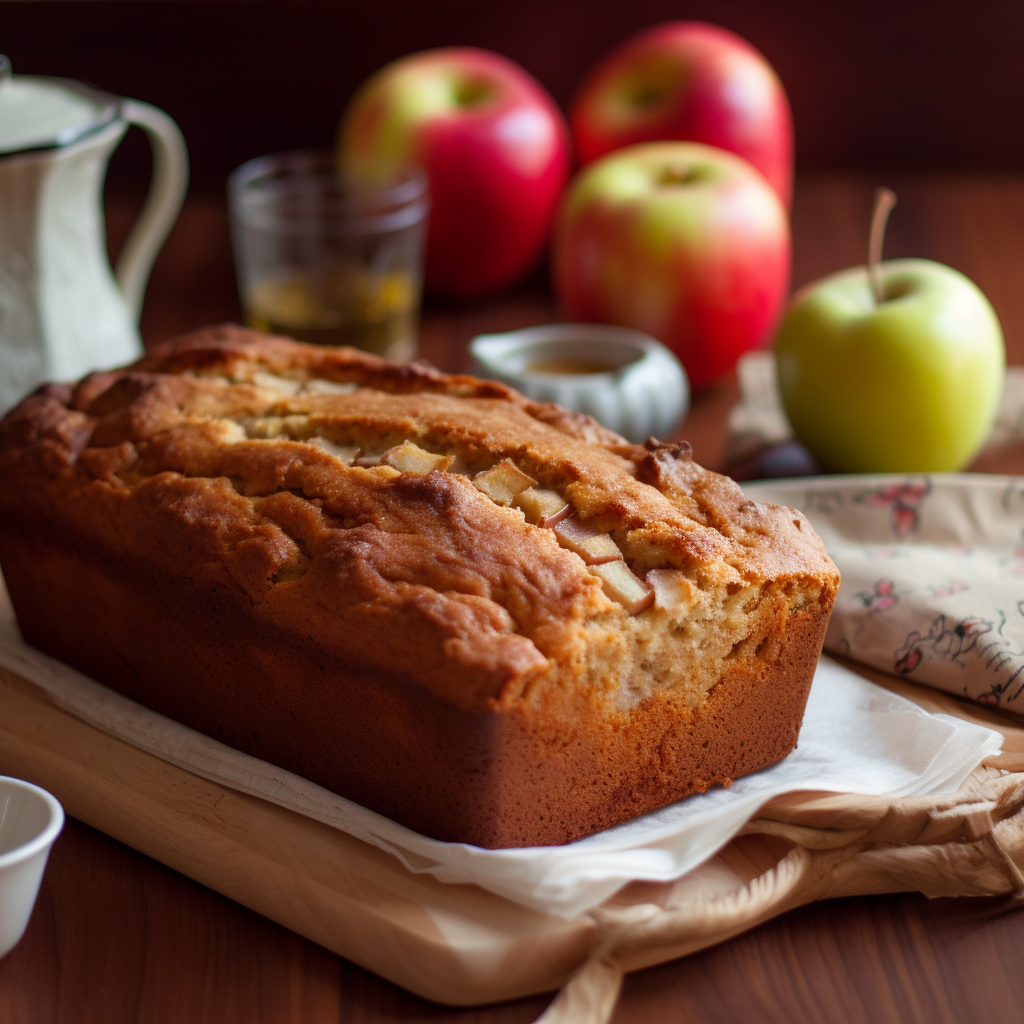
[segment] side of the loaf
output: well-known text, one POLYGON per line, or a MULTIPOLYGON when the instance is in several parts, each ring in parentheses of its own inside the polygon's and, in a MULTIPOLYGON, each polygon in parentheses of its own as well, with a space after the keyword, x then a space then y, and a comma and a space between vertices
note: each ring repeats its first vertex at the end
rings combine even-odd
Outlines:
POLYGON ((237 747, 288 768, 430 835, 489 846, 564 842, 777 761, 792 749, 839 577, 800 514, 746 501, 735 484, 695 466, 684 446, 630 446, 587 419, 531 402, 499 385, 223 329, 184 338, 125 371, 90 377, 76 387, 44 389, 6 417, 0 428, 0 558, 25 638, 143 703, 237 747))

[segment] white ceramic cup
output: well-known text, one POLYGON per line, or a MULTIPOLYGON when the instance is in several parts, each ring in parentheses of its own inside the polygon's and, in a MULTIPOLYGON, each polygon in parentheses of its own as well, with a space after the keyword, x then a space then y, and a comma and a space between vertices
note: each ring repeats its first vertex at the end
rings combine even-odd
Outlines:
POLYGON ((469 345, 476 373, 507 383, 534 400, 555 402, 574 411, 586 413, 636 444, 652 435, 662 438, 669 436, 688 409, 689 391, 685 370, 672 352, 659 342, 642 332, 615 326, 588 324, 552 324, 503 333, 477 336, 469 345), (545 371, 544 366, 560 366, 557 372, 545 371))
POLYGON ((21 938, 27 926, 38 892, 51 847, 63 827, 64 813, 60 804, 51 794, 33 784, 0 775, 0 957, 5 956, 21 938))

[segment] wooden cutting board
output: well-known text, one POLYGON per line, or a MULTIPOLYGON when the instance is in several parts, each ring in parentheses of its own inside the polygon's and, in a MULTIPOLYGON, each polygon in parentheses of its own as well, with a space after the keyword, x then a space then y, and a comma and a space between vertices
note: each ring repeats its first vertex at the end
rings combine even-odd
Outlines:
MULTIPOLYGON (((430 1000, 472 1006, 561 988, 601 941, 608 948, 609 921, 618 929, 635 909, 660 918, 621 946, 622 970, 639 969, 718 942, 793 906, 829 895, 890 891, 925 887, 914 876, 880 870, 878 862, 850 871, 858 853, 873 843, 871 830, 893 820, 891 800, 793 793, 769 804, 742 835, 703 868, 672 885, 637 883, 624 889, 598 913, 573 921, 532 911, 472 885, 448 884, 408 871, 396 858, 340 831, 263 800, 215 784, 105 734, 55 706, 41 689, 13 672, 0 667, 0 773, 32 781, 55 794, 69 814, 306 937, 430 1000), (782 871, 796 847, 818 850, 801 861, 801 880, 782 871), (824 850, 841 872, 814 858, 824 850)), ((1004 732, 1010 761, 1024 753, 1024 728, 940 693, 864 672, 931 710, 955 713, 1004 732)), ((1015 886, 997 867, 962 891, 1007 891, 1015 886)), ((962 823, 943 824, 931 839, 969 841, 962 823)), ((909 798, 924 821, 943 811, 934 798, 909 798)), ((900 842, 900 835, 885 833, 884 843, 900 842)))

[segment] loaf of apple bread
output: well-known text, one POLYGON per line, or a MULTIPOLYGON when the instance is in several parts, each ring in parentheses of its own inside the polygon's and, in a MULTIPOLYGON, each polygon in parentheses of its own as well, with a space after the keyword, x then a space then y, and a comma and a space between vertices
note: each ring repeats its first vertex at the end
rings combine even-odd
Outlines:
POLYGON ((687 444, 629 444, 588 418, 530 400, 499 384, 222 326, 169 342, 129 368, 39 389, 0 423, 0 560, 24 639, 129 697, 243 751, 288 769, 432 837, 490 847, 562 844, 779 761, 793 748, 838 583, 837 571, 801 513, 748 501, 734 483, 693 463, 687 444))

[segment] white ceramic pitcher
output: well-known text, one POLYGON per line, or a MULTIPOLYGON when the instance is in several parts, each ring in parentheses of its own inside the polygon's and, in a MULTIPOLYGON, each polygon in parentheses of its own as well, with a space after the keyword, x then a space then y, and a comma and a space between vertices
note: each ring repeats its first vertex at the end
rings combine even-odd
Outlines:
POLYGON ((44 380, 73 380, 92 370, 109 368, 135 359, 143 351, 137 325, 150 268, 182 205, 188 178, 187 152, 179 129, 167 115, 148 104, 112 96, 66 79, 12 75, 9 60, 0 56, 0 414, 44 380), (145 129, 154 151, 154 175, 147 200, 112 272, 106 253, 101 187, 109 157, 131 123, 145 129))

